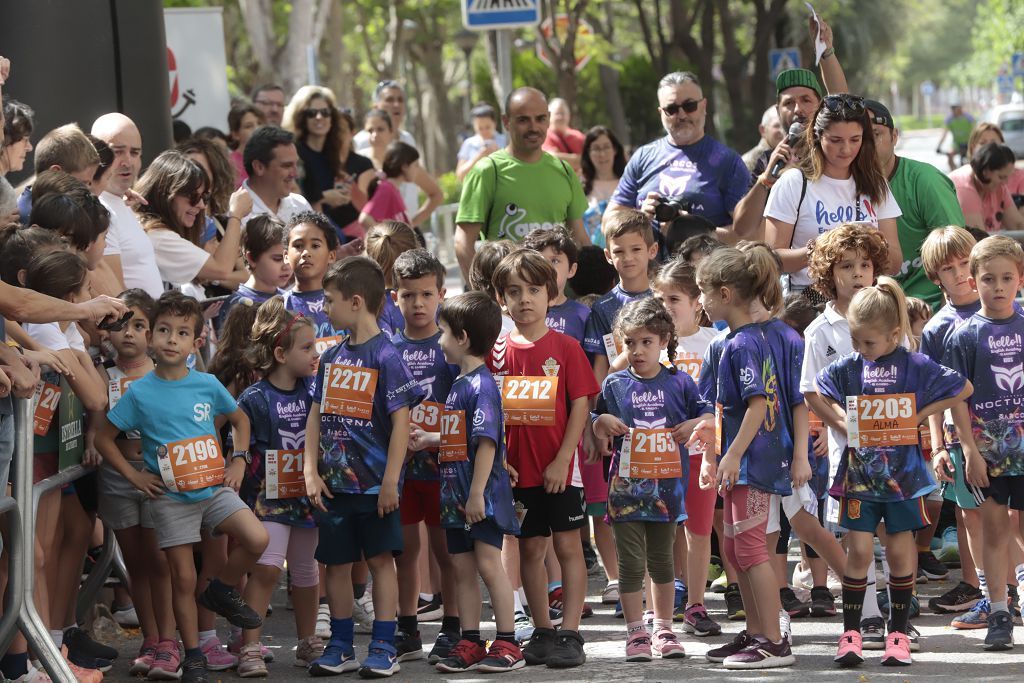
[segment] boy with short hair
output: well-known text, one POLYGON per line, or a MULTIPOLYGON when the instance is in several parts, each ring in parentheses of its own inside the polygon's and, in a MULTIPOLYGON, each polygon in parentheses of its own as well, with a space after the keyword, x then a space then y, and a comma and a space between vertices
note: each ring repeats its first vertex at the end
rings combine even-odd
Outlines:
POLYGON ((437 447, 415 448, 427 434, 440 434, 444 401, 458 372, 457 367, 448 364, 439 344, 440 332, 437 322, 437 311, 445 295, 444 281, 446 270, 437 258, 425 249, 414 249, 398 255, 393 267, 397 304, 405 322, 404 330, 397 333, 391 340, 426 396, 411 412, 410 454, 406 467, 400 507, 404 550, 397 560, 399 607, 395 644, 400 662, 423 657, 422 642, 418 633, 417 612, 419 592, 420 523, 425 523, 431 551, 438 562, 442 584, 440 590, 444 612, 440 633, 427 659, 433 663, 445 658, 459 638, 460 628, 454 573, 440 519, 441 489, 437 447))
POLYGON ((409 439, 410 409, 420 403, 425 394, 377 323, 385 292, 383 272, 373 260, 354 255, 332 265, 323 280, 325 306, 332 328, 349 330, 349 337, 322 353, 313 392, 313 401, 307 422, 304 473, 310 503, 324 513, 320 518, 320 539, 315 558, 326 566, 326 586, 331 612, 331 637, 323 656, 309 665, 313 675, 331 675, 358 669, 362 677, 386 677, 400 671, 395 644, 397 589, 394 556, 402 552, 402 534, 398 510, 402 471, 409 439), (354 653, 352 564, 364 557, 374 578, 374 619, 368 655, 360 668, 354 653))
POLYGON ((199 644, 195 591, 197 578, 192 545, 199 542, 203 527, 227 535, 235 542, 223 570, 198 597, 198 604, 225 617, 231 624, 244 629, 259 627, 262 621, 233 588, 256 563, 269 541, 266 530, 237 494, 249 457, 248 451, 234 451, 226 469, 217 436, 216 417, 225 415, 232 426, 233 444, 249 444, 249 421, 232 397, 214 376, 188 369, 186 359, 198 350, 196 342, 204 322, 199 302, 178 292, 165 292, 157 302, 152 327, 152 347, 157 365, 153 372, 131 383, 126 393, 108 414, 96 434, 95 445, 106 460, 126 479, 151 498, 150 507, 159 545, 167 555, 173 589, 173 609, 186 655, 181 667, 182 681, 206 682, 206 665, 199 644), (114 441, 119 432, 139 431, 142 439, 145 468, 139 471, 124 458, 114 441))
POLYGON ((536 628, 523 654, 528 664, 546 664, 553 668, 583 665, 585 659, 578 627, 586 591, 587 573, 578 531, 585 519, 579 460, 580 440, 588 417, 589 401, 599 390, 581 346, 568 336, 547 328, 546 319, 549 302, 557 296, 557 276, 549 261, 532 249, 518 249, 502 259, 491 278, 497 295, 515 322, 515 329, 497 341, 488 361, 490 370, 500 376, 509 461, 517 507, 524 509, 520 535, 521 575, 536 628), (553 534, 554 548, 562 569, 564 589, 564 620, 557 636, 550 622, 544 558, 547 546, 546 537, 553 534))
POLYGON ((586 323, 591 309, 574 299, 569 299, 565 293, 566 283, 576 274, 578 265, 578 248, 569 233, 561 225, 550 229, 540 229, 532 232, 523 240, 523 247, 533 249, 541 253, 552 265, 556 271, 558 295, 550 303, 546 320, 546 324, 549 328, 567 335, 583 343, 586 323))
POLYGON ((1024 281, 1024 250, 1012 238, 996 235, 983 240, 972 249, 970 257, 970 282, 979 294, 982 308, 949 337, 943 364, 965 375, 975 387, 973 395, 952 410, 953 421, 963 449, 967 482, 981 506, 985 543, 982 551, 991 607, 988 617, 985 650, 1012 649, 1014 621, 1008 609, 1006 584, 1008 546, 1013 540, 1006 537, 1007 509, 1024 510, 1024 449, 1019 438, 1010 438, 1024 429, 1024 420, 1018 407, 1024 400, 1021 366, 1024 361, 1024 315, 1016 308, 1014 300, 1024 281))
POLYGON ((325 347, 338 341, 326 311, 323 281, 329 267, 335 260, 339 244, 336 232, 327 217, 321 213, 308 211, 297 214, 287 225, 287 257, 295 277, 295 286, 283 296, 286 309, 311 317, 315 323, 318 348, 325 347))

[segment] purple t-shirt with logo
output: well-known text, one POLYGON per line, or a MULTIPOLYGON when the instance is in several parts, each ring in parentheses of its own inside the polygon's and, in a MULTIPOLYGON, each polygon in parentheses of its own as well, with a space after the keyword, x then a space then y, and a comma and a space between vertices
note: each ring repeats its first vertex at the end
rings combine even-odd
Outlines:
POLYGON ((618 283, 613 289, 594 303, 586 322, 583 344, 583 348, 588 354, 607 355, 604 340, 604 336, 612 332, 615 319, 620 309, 626 304, 652 295, 651 289, 636 293, 626 292, 618 283))
POLYGON ((578 340, 582 346, 585 336, 585 326, 591 311, 587 306, 575 300, 568 299, 561 304, 549 307, 546 317, 546 326, 549 328, 578 340))
POLYGON ((315 334, 317 338, 334 336, 336 333, 325 311, 325 298, 323 289, 304 292, 288 291, 283 296, 284 305, 286 309, 295 313, 300 313, 314 321, 316 329, 315 334))

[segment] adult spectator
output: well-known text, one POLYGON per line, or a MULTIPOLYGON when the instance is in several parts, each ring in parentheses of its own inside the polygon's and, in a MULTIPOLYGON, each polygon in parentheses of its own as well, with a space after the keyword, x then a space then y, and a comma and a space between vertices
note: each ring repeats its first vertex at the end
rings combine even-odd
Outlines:
POLYGON ((255 129, 267 122, 262 110, 249 102, 237 101, 232 104, 228 114, 230 157, 236 171, 237 184, 236 188, 241 186, 248 176, 245 169, 243 157, 243 152, 248 141, 255 129))
POLYGON ((896 277, 907 295, 923 299, 936 311, 943 303, 942 291, 928 279, 920 262, 920 247, 932 229, 949 225, 964 225, 964 217, 959 205, 953 183, 940 171, 931 165, 896 155, 895 149, 900 137, 892 115, 882 103, 872 100, 865 100, 872 122, 876 152, 882 171, 889 183, 891 191, 902 212, 896 220, 897 229, 903 260, 896 277))
POLYGON ((523 87, 512 91, 506 99, 503 125, 509 136, 509 146, 494 153, 470 171, 463 186, 454 238, 457 257, 465 282, 475 251, 475 242, 481 234, 488 240, 510 239, 519 242, 532 230, 564 225, 570 229, 578 245, 589 245, 590 241, 583 227, 582 217, 588 206, 579 178, 568 164, 543 151, 542 147, 549 123, 549 114, 545 95, 535 88, 523 87))
POLYGON ((1024 217, 1015 205, 1007 184, 1014 171, 1015 156, 1010 148, 1003 144, 992 142, 979 147, 971 158, 970 164, 948 174, 956 189, 956 194, 968 226, 994 233, 1003 230, 1024 230, 1024 217))
POLYGON ((193 134, 194 138, 208 139, 214 142, 224 150, 225 154, 229 155, 232 150, 229 136, 217 127, 209 126, 204 126, 195 130, 193 134))
POLYGON ((440 193, 428 197, 428 201, 419 214, 411 219, 405 214, 405 207, 397 187, 399 182, 413 180, 422 169, 419 165, 419 154, 417 149, 398 141, 391 143, 385 153, 381 170, 371 181, 367 191, 368 200, 359 217, 360 224, 367 229, 380 222, 394 220, 409 224, 416 230, 442 200, 440 193))
POLYGON ((30 138, 33 127, 33 112, 31 108, 15 100, 6 100, 2 106, 2 121, 3 135, 0 144, 0 223, 19 220, 18 195, 5 177, 9 173, 16 173, 23 169, 26 156, 33 148, 30 138))
POLYGON ((662 123, 667 136, 639 148, 631 158, 605 213, 606 217, 618 211, 637 208, 654 218, 655 207, 663 199, 681 200, 690 206, 689 213, 703 217, 719 228, 724 228, 732 223, 732 212, 749 187, 750 175, 738 153, 705 134, 706 100, 696 76, 688 72, 672 72, 659 81, 657 95, 662 123))
POLYGON ((271 213, 286 223, 296 214, 313 209, 302 195, 290 192, 298 173, 298 154, 292 133, 274 125, 266 125, 255 130, 244 148, 244 166, 249 177, 243 184, 252 199, 251 212, 244 213, 243 225, 250 213, 271 213))
POLYGON ((964 111, 962 105, 954 102, 951 106, 951 111, 944 121, 944 128, 936 149, 936 153, 945 153, 947 157, 950 171, 955 170, 957 166, 957 156, 971 158, 967 156, 969 139, 975 124, 975 118, 964 111), (947 136, 952 136, 952 142, 950 150, 946 152, 942 152, 942 146, 947 136))
POLYGON ((901 213, 880 167, 874 145, 874 133, 863 98, 842 94, 825 96, 805 134, 805 140, 809 153, 801 167, 785 171, 772 189, 765 210, 766 240, 778 253, 782 261, 784 273, 789 273, 790 291, 802 291, 811 283, 806 271, 809 241, 844 223, 862 223, 879 229, 889 245, 889 273, 897 272, 902 259, 895 221, 901 213))
POLYGON ((561 98, 553 98, 549 103, 549 120, 550 124, 547 132, 543 149, 557 158, 567 162, 576 170, 580 171, 580 158, 582 153, 585 136, 583 132, 571 127, 571 110, 567 102, 561 98))
POLYGON ((773 104, 765 110, 758 128, 760 136, 759 143, 743 154, 742 158, 745 165, 752 173, 761 156, 767 151, 773 150, 783 139, 786 134, 779 117, 777 105, 773 104))
POLYGON ((164 290, 152 244, 135 213, 126 202, 125 198, 138 178, 141 168, 142 139, 138 129, 131 119, 119 113, 110 113, 99 117, 93 124, 91 134, 107 143, 114 154, 113 172, 100 199, 112 214, 110 226, 107 233, 104 260, 118 279, 128 288, 141 288, 156 299, 164 290))
MULTIPOLYGON (((387 79, 379 82, 374 91, 374 108, 388 113, 394 139, 418 149, 418 145, 412 135, 404 129, 407 110, 406 94, 404 88, 396 81, 387 79)), ((416 183, 401 183, 400 188, 408 216, 415 216, 419 208, 419 189, 416 183)), ((371 156, 367 151, 370 146, 370 134, 364 129, 355 135, 353 144, 356 151, 371 156)), ((379 163, 383 155, 383 148, 381 148, 377 159, 376 168, 380 169, 379 163)))
POLYGON ((137 208, 147 235, 153 245, 161 278, 171 285, 181 287, 197 279, 207 281, 227 280, 232 277, 239 252, 242 218, 250 212, 252 202, 247 191, 238 190, 232 195, 230 211, 223 238, 213 254, 209 253, 199 245, 205 221, 205 212, 209 199, 209 181, 205 172, 197 163, 177 150, 168 150, 158 156, 139 180, 137 192, 146 201, 137 208))
MULTIPOLYGON (((95 146, 76 124, 71 123, 50 131, 38 143, 35 150, 35 172, 37 176, 47 170, 58 170, 63 171, 86 183, 91 181, 100 162, 95 146)), ((18 200, 21 222, 27 224, 33 201, 33 187, 30 185, 25 188, 18 200)))
POLYGON ((282 127, 284 109, 286 104, 286 96, 283 88, 279 84, 267 83, 259 86, 252 92, 251 101, 262 113, 262 118, 267 125, 282 127))
POLYGON ((626 167, 626 157, 624 147, 611 130, 604 126, 594 126, 586 134, 581 155, 581 176, 584 190, 588 203, 588 207, 583 216, 584 227, 592 243, 604 247, 604 238, 601 229, 601 221, 608 204, 617 187, 626 167))
POLYGON ((375 175, 373 163, 369 158, 356 152, 352 145, 356 124, 350 109, 344 108, 339 111, 338 127, 340 148, 339 156, 342 161, 342 168, 336 183, 349 191, 350 199, 348 203, 326 208, 328 217, 343 230, 358 220, 360 211, 367 201, 366 190, 370 181, 375 175))
MULTIPOLYGON (((980 122, 972 132, 968 144, 968 159, 973 157, 974 153, 983 145, 993 142, 1005 144, 1005 139, 999 126, 990 122, 980 122)), ((1011 195, 1024 195, 1024 168, 1019 168, 1015 166, 1013 172, 1006 183, 1011 195)))
POLYGON ((206 212, 219 218, 228 215, 230 196, 236 188, 234 167, 223 147, 209 138, 193 137, 175 146, 178 151, 188 156, 204 170, 210 181, 210 201, 206 212))
POLYGON ((472 109, 470 113, 474 135, 464 140, 457 155, 458 161, 456 171, 457 179, 461 182, 472 168, 482 159, 506 145, 506 136, 502 133, 497 132, 498 117, 493 107, 487 104, 480 104, 472 109))

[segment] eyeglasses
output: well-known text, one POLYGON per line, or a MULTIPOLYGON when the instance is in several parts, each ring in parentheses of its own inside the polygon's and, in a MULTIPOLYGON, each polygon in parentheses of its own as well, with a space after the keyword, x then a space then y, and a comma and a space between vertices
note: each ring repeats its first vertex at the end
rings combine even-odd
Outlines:
POLYGON ((307 119, 313 119, 318 117, 327 119, 331 118, 332 108, 308 108, 304 110, 304 114, 307 119))
POLYGON ((698 108, 702 100, 687 100, 681 103, 673 103, 663 107, 659 107, 667 116, 676 116, 680 110, 688 114, 694 113, 698 108))
POLYGON ((208 205, 211 200, 211 193, 207 192, 201 194, 197 192, 190 194, 187 198, 191 206, 197 206, 201 203, 208 205))
POLYGON ((827 95, 823 101, 823 105, 830 113, 859 118, 864 115, 865 106, 863 97, 848 94, 827 95))

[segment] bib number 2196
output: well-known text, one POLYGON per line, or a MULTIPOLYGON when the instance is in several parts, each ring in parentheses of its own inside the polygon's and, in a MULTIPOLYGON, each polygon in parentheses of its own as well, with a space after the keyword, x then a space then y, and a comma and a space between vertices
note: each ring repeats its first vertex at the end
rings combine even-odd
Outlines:
POLYGON ((157 456, 161 476, 165 485, 170 491, 181 492, 197 490, 222 484, 224 477, 224 461, 216 438, 210 434, 206 436, 187 438, 158 447, 157 456))

